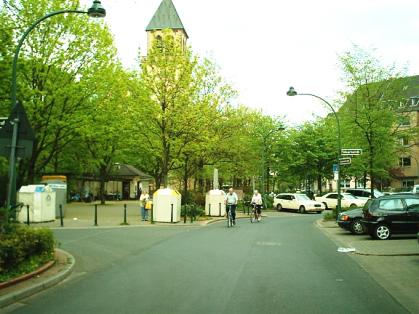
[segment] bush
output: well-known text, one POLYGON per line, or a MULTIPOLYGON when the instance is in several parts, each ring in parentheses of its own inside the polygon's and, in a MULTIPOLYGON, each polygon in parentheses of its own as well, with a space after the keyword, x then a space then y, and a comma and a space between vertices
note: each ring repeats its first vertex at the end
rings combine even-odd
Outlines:
POLYGON ((266 194, 264 196, 264 202, 267 210, 268 209, 272 209, 273 207, 273 203, 274 199, 270 195, 266 194))
POLYGON ((41 229, 32 229, 23 225, 11 224, 8 225, 7 232, 0 233, 0 278, 4 278, 8 276, 8 274, 25 273, 28 267, 28 264, 33 267, 40 266, 44 263, 53 259, 54 255, 54 239, 51 230, 43 228, 41 229), (41 265, 33 265, 38 263, 33 261, 38 261, 41 265))

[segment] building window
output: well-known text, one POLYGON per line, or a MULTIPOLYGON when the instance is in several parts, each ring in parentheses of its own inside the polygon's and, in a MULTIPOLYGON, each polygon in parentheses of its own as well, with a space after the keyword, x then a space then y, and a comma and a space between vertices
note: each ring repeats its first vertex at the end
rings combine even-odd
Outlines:
POLYGON ((159 35, 157 35, 156 38, 156 46, 158 50, 159 48, 159 51, 162 51, 163 49, 163 40, 161 36, 159 35))
POLYGON ((409 145, 409 141, 408 137, 401 137, 400 140, 400 144, 403 146, 407 146, 409 145))
POLYGON ((350 188, 350 180, 341 180, 341 188, 350 188))
POLYGON ((414 96, 410 98, 410 105, 413 107, 419 106, 419 96, 414 96))
POLYGON ((399 166, 403 167, 407 167, 411 166, 411 158, 409 157, 403 157, 399 159, 399 166))
POLYGON ((409 126, 411 125, 410 116, 400 116, 399 120, 400 126, 409 126))
POLYGON ((405 188, 409 188, 409 189, 413 188, 414 184, 414 180, 403 180, 402 183, 402 187, 405 188))

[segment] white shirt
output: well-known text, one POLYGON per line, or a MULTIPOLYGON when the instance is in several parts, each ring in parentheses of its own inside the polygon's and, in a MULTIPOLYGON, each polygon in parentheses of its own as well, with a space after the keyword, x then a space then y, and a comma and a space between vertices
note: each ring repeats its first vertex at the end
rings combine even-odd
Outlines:
POLYGON ((256 194, 254 194, 252 198, 251 203, 253 203, 257 205, 262 205, 262 197, 260 193, 256 194))

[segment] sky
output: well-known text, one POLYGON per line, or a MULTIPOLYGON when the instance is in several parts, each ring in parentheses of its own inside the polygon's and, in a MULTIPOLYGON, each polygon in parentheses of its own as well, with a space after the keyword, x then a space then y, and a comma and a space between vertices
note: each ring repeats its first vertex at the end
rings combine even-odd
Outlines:
MULTIPOLYGON (((324 116, 330 111, 325 104, 313 97, 307 96, 287 97, 286 92, 291 85, 300 93, 317 94, 333 104, 339 92, 345 89, 338 57, 356 45, 368 50, 376 49, 374 54, 385 65, 395 64, 401 68, 407 67, 409 76, 419 74, 419 0, 296 0, 290 1, 268 0, 172 0, 188 34, 190 47, 196 54, 213 59, 219 67, 221 75, 239 92, 237 103, 262 110, 266 114, 283 117, 288 125, 297 125, 310 120, 315 116, 324 116)), ((101 0, 107 11, 106 22, 110 27, 123 64, 128 67, 134 67, 139 47, 142 55, 146 54, 146 27, 162 0, 101 0)), ((81 0, 82 5, 89 6, 92 0, 81 0)))

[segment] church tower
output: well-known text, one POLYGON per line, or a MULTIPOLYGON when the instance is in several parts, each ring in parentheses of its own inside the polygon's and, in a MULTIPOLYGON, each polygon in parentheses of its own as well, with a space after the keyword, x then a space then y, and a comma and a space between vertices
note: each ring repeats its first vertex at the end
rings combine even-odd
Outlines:
POLYGON ((184 27, 175 7, 172 0, 162 0, 162 1, 159 7, 148 25, 146 29, 147 32, 148 50, 152 47, 154 40, 161 40, 162 36, 162 32, 164 29, 168 29, 172 30, 174 34, 174 38, 178 40, 182 47, 186 47, 186 44, 188 37, 187 33, 184 27))

